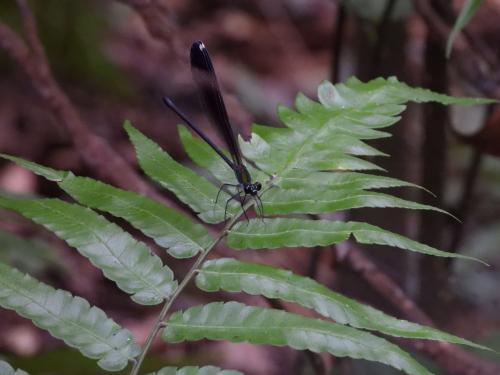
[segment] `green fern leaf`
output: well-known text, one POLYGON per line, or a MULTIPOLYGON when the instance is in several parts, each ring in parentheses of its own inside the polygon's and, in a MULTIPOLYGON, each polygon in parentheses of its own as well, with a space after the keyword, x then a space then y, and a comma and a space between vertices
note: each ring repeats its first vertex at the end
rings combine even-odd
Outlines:
POLYGON ((296 275, 290 271, 260 264, 243 262, 229 258, 220 259, 207 261, 196 276, 196 285, 204 291, 211 292, 222 290, 230 292, 243 292, 254 295, 262 295, 268 298, 276 298, 295 303, 313 309, 320 314, 332 319, 341 324, 347 324, 356 328, 372 330, 385 334, 400 337, 437 340, 474 347, 486 350, 490 349, 467 340, 440 331, 403 320, 396 319, 378 310, 336 293, 319 283, 309 278, 296 275))
POLYGON ((327 246, 347 240, 352 234, 359 243, 391 246, 416 252, 435 256, 459 258, 482 262, 478 259, 455 253, 451 253, 439 250, 412 240, 403 236, 366 223, 358 222, 349 222, 322 220, 312 220, 289 218, 264 219, 266 220, 253 219, 248 222, 242 221, 236 224, 229 232, 227 242, 229 246, 235 249, 258 249, 288 247, 302 247, 327 246))
POLYGON ((18 370, 14 370, 7 362, 0 360, 0 375, 29 375, 28 373, 19 369, 18 370))
POLYGON ((319 186, 308 189, 272 189, 264 194, 262 200, 268 214, 281 214, 302 213, 315 214, 326 213, 356 208, 367 207, 390 208, 403 208, 417 210, 430 210, 447 214, 447 212, 435 207, 414 202, 392 196, 387 194, 362 190, 344 190, 332 189, 326 190, 319 186))
POLYGON ((173 278, 173 273, 167 266, 163 266, 161 260, 155 255, 142 243, 135 240, 132 236, 90 209, 74 204, 67 203, 57 199, 23 199, 0 196, 0 207, 8 208, 17 212, 52 231, 59 237, 75 248, 95 265, 101 269, 106 277, 116 282, 119 288, 132 295, 132 299, 138 303, 148 305, 160 303, 172 294, 177 285, 173 278))
POLYGON ((211 243, 212 239, 204 227, 193 222, 185 216, 172 209, 139 194, 122 190, 89 178, 69 176, 59 183, 59 186, 80 203, 92 208, 108 212, 115 216, 122 218, 126 220, 146 235, 152 238, 158 245, 168 249, 168 253, 177 258, 192 257, 204 249, 211 243))
MULTIPOLYGON (((436 102, 446 105, 454 104, 459 105, 466 105, 487 104, 495 101, 490 99, 454 97, 433 92, 427 89, 411 87, 402 82, 398 81, 396 77, 389 77, 388 79, 378 78, 368 82, 363 82, 355 78, 351 78, 344 83, 339 83, 335 85, 327 81, 323 82, 318 89, 318 97, 321 103, 326 107, 330 109, 340 109, 344 110, 354 108, 358 111, 362 108, 367 108, 371 109, 376 106, 385 107, 392 104, 402 104, 410 101, 418 103, 431 102, 436 102)), ((381 107, 378 111, 384 110, 381 107)))
POLYGON ((180 368, 172 367, 167 367, 163 368, 157 372, 148 374, 149 375, 243 375, 243 373, 239 371, 233 370, 224 370, 217 367, 211 366, 197 367, 199 366, 188 366, 180 368))
POLYGON ((212 240, 207 231, 203 226, 195 223, 176 211, 140 194, 123 190, 90 178, 76 177, 70 172, 59 171, 19 158, 4 154, 0 154, 0 156, 17 164, 49 180, 56 181, 60 187, 81 204, 110 213, 115 216, 126 220, 146 235, 153 239, 158 245, 168 249, 169 254, 177 258, 183 258, 192 257, 209 245, 212 240))
MULTIPOLYGON (((444 104, 459 104, 466 105, 492 102, 484 99, 455 98, 418 88, 412 88, 394 78, 378 79, 365 83, 353 78, 344 84, 340 83, 335 86, 326 81, 317 89, 321 105, 301 96, 296 101, 302 105, 300 113, 281 108, 280 115, 288 128, 275 128, 256 126, 252 128, 254 134, 251 141, 246 143, 244 149, 245 154, 267 172, 276 174, 278 180, 295 168, 301 168, 302 164, 313 167, 315 162, 320 163, 321 169, 331 169, 337 167, 326 168, 327 165, 321 165, 322 156, 320 151, 336 149, 335 137, 360 125, 365 129, 385 127, 393 124, 399 119, 395 115, 399 114, 406 107, 401 104, 410 101, 437 101, 444 104)), ((385 136, 383 132, 380 136, 385 136)))
POLYGON ((410 374, 430 374, 427 370, 401 349, 385 340, 356 329, 322 320, 314 319, 278 310, 249 306, 235 302, 222 303, 217 302, 201 306, 192 307, 184 312, 178 312, 172 315, 162 333, 163 339, 168 342, 194 341, 206 338, 213 340, 227 340, 235 342, 247 341, 253 343, 280 346, 286 345, 299 350, 307 349, 316 352, 327 352, 340 357, 346 356, 380 362, 402 370, 410 374))
POLYGON ((136 129, 131 126, 130 123, 126 123, 125 128, 136 150, 138 160, 141 167, 147 175, 172 192, 183 202, 193 209, 203 221, 210 223, 216 223, 224 221, 225 203, 230 196, 225 192, 221 190, 220 201, 214 202, 218 193, 218 188, 213 184, 193 171, 183 166, 175 161, 155 143, 146 137, 136 129))
MULTIPOLYGON (((222 183, 228 183, 233 184, 237 183, 233 170, 224 162, 206 142, 197 137, 193 137, 191 133, 183 126, 179 126, 178 129, 180 138, 184 148, 193 162, 199 166, 209 171, 216 179, 222 183)), ((248 169, 252 177, 257 181, 264 181, 267 177, 264 173, 250 165, 248 165, 248 169)))
POLYGON ((390 133, 379 130, 377 129, 388 127, 396 123, 400 118, 398 115, 405 109, 405 105, 399 105, 379 114, 379 108, 368 111, 358 110, 357 112, 333 110, 325 107, 318 103, 304 96, 299 94, 295 103, 300 103, 299 98, 306 98, 308 102, 315 104, 302 107, 297 107, 298 112, 283 106, 278 107, 278 115, 281 121, 288 127, 295 130, 302 131, 314 128, 320 128, 330 121, 329 126, 333 126, 339 134, 351 135, 363 140, 377 139, 391 137, 390 133), (334 123, 331 118, 335 118, 334 123))
POLYGON ((23 274, 17 270, 0 263, 0 305, 5 308, 14 310, 20 315, 32 320, 34 324, 48 331, 53 336, 63 340, 68 345, 77 349, 84 355, 90 358, 97 359, 100 367, 110 371, 118 371, 126 367, 128 361, 133 360, 140 352, 131 332, 122 328, 112 320, 108 318, 104 312, 96 307, 91 307, 87 301, 79 297, 74 297, 68 292, 55 289, 34 279, 30 276, 23 274))
POLYGON ((333 172, 311 171, 297 170, 291 172, 285 177, 280 180, 278 186, 284 189, 302 189, 307 190, 320 187, 325 190, 330 189, 349 191, 353 191, 388 188, 399 187, 411 187, 426 190, 418 185, 390 177, 380 176, 354 172, 333 172))
POLYGON ((483 0, 466 0, 462 7, 459 15, 448 38, 446 46, 446 56, 449 57, 455 40, 458 35, 465 26, 466 26, 482 4, 483 0))
POLYGON ((61 181, 70 173, 68 172, 55 170, 53 169, 36 163, 20 158, 5 154, 0 154, 0 157, 4 159, 9 160, 24 168, 28 169, 34 173, 47 179, 50 181, 54 181, 56 182, 61 181))

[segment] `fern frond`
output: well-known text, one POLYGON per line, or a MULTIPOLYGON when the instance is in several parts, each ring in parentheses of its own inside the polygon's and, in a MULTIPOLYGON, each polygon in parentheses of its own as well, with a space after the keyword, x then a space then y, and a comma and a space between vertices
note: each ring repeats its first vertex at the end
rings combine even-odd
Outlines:
POLYGON ((9 160, 22 167, 31 171, 36 174, 45 178, 50 181, 58 182, 63 180, 70 172, 56 170, 24 159, 6 154, 0 154, 0 158, 4 159, 9 160))
MULTIPOLYGON (((125 128, 136 150, 137 158, 141 167, 147 175, 164 187, 171 191, 183 202, 196 212, 201 219, 208 223, 217 223, 224 220, 225 206, 225 202, 229 199, 229 195, 225 192, 221 190, 219 202, 215 202, 218 192, 218 188, 212 183, 205 178, 175 161, 155 143, 146 137, 127 122, 125 128)), ((234 204, 229 211, 231 214, 235 214, 234 204)))
MULTIPOLYGON (((395 336, 440 340, 486 349, 471 342, 431 328, 392 318, 377 310, 344 297, 309 279, 267 266, 245 263, 229 259, 210 262, 198 269, 215 243, 206 229, 180 214, 138 194, 124 191, 91 179, 79 177, 20 159, 3 155, 9 159, 55 182, 76 200, 88 208, 54 199, 21 199, 0 195, 0 206, 14 210, 53 231, 87 257, 139 303, 154 304, 171 297, 159 318, 166 316, 175 299, 196 271, 198 287, 208 291, 221 290, 245 292, 302 304, 335 321, 313 319, 281 311, 248 306, 236 302, 207 304, 173 314, 162 334, 164 339, 171 342, 204 338, 278 345, 382 362, 411 374, 429 374, 427 370, 396 346, 361 329, 372 330, 395 336), (145 245, 89 208, 105 211, 126 220, 174 256, 187 257, 200 254, 180 286, 173 280, 172 272, 145 245)), ((277 113, 285 127, 271 127, 253 124, 251 140, 239 141, 253 181, 262 182, 261 198, 266 215, 320 214, 365 207, 389 207, 446 212, 438 208, 402 199, 391 194, 372 191, 395 187, 420 187, 400 180, 373 174, 383 171, 372 159, 386 154, 370 145, 368 141, 391 136, 384 130, 398 121, 408 101, 466 105, 490 103, 486 99, 456 98, 409 86, 392 77, 364 83, 354 78, 335 85, 325 81, 318 88, 319 103, 299 93, 295 102, 296 110, 280 107, 277 113)), ((474 259, 460 254, 442 251, 367 223, 321 220, 314 218, 272 218, 235 222, 242 213, 239 202, 230 202, 227 215, 233 217, 216 241, 227 235, 227 244, 233 249, 328 246, 353 237, 358 243, 386 245, 434 256, 474 259)), ((229 192, 221 191, 217 202, 220 183, 236 183, 234 173, 209 146, 180 125, 179 134, 186 151, 195 164, 208 171, 214 178, 205 178, 176 162, 166 152, 127 122, 125 128, 135 148, 139 164, 146 174, 188 206, 206 223, 223 222, 229 192)), ((164 368, 158 374, 180 374, 204 371, 226 372, 212 367, 187 367, 182 369, 164 368)), ((106 356, 102 358, 105 366, 122 366, 137 354, 131 349, 118 359, 106 356)), ((132 369, 137 374, 145 354, 132 369)), ((82 314, 92 320, 92 312, 82 314)))
POLYGON ((239 261, 231 258, 223 258, 207 261, 196 276, 196 285, 204 291, 211 292, 222 290, 230 292, 243 292, 254 295, 262 295, 268 298, 275 298, 296 303, 314 310, 320 314, 342 324, 347 324, 356 328, 371 330, 398 337, 438 340, 474 347, 486 350, 491 350, 467 340, 446 333, 433 328, 394 318, 378 310, 337 293, 309 278, 297 275, 290 271, 281 269, 266 265, 239 261))
POLYGON ((365 332, 352 328, 323 320, 309 318, 279 310, 249 306, 236 302, 229 302, 225 303, 215 302, 206 305, 193 307, 183 312, 178 312, 172 315, 162 333, 163 339, 168 342, 194 341, 206 338, 213 340, 228 340, 234 342, 247 341, 251 343, 281 346, 285 345, 300 350, 307 349, 316 352, 327 352, 340 357, 348 356, 352 358, 365 359, 380 362, 402 370, 409 374, 431 374, 427 370, 401 349, 385 340, 365 332))
POLYGON ((139 348, 135 343, 132 333, 122 328, 112 320, 100 309, 96 307, 91 307, 87 301, 79 297, 74 297, 68 292, 55 289, 34 279, 30 276, 23 274, 17 270, 0 263, 0 305, 5 308, 13 310, 22 316, 32 320, 34 324, 48 331, 53 336, 63 340, 68 345, 77 349, 84 355, 90 358, 99 359, 98 364, 104 369, 111 371, 117 371, 122 369, 139 354, 139 348))
POLYGON ((18 165, 27 169, 49 180, 57 182, 62 189, 80 203, 89 207, 107 212, 117 217, 123 218, 147 236, 151 238, 160 246, 168 249, 169 254, 177 258, 185 258, 194 256, 208 246, 212 240, 206 229, 175 210, 160 204, 149 198, 137 193, 123 190, 93 179, 75 176, 70 172, 55 170, 39 164, 1 153, 0 157, 14 162, 18 165))
POLYGON ((290 173, 279 181, 276 185, 285 189, 309 189, 321 187, 323 190, 329 189, 354 191, 400 187, 411 187, 426 190, 418 185, 394 178, 355 172, 348 172, 336 173, 320 171, 309 171, 297 170, 290 173))
POLYGON ((205 248, 211 243, 212 239, 207 230, 202 226, 196 223, 177 211, 139 194, 119 189, 89 178, 69 176, 58 183, 60 187, 80 203, 92 208, 108 212, 117 217, 123 218, 146 235, 151 238, 160 246, 166 248, 169 254, 177 258, 185 258, 194 256, 205 248))
POLYGON ((460 12, 458 17, 448 38, 446 46, 446 56, 449 57, 455 40, 458 35, 465 26, 466 26, 477 11, 483 2, 483 0, 466 0, 463 4, 460 12))
POLYGON ((296 213, 319 214, 358 208, 403 208, 415 210, 429 210, 438 212, 449 215, 446 211, 432 206, 418 203, 393 196, 388 194, 363 190, 337 189, 325 189, 320 186, 310 188, 294 189, 272 189, 262 196, 262 200, 268 214, 289 214, 296 213))
POLYGON ((163 265, 159 257, 155 255, 142 243, 135 240, 132 236, 90 209, 74 204, 67 203, 58 199, 26 199, 16 198, 0 195, 0 207, 7 208, 15 211, 52 231, 59 237, 75 248, 95 265, 101 269, 106 277, 116 282, 117 286, 125 292, 132 294, 131 298, 138 303, 148 305, 160 303, 172 294, 177 284, 173 279, 173 274, 170 268, 163 265))
POLYGON ((289 218, 266 218, 265 220, 255 219, 248 221, 239 221, 229 232, 227 242, 229 246, 235 249, 261 249, 285 247, 303 247, 326 246, 338 243, 346 240, 352 235, 359 243, 391 246, 424 254, 443 257, 453 257, 483 262, 475 258, 459 254, 442 251, 373 225, 361 222, 348 222, 324 220, 313 220, 289 218))
POLYGON ((494 102, 495 100, 480 98, 455 97, 442 94, 436 93, 428 89, 411 87, 394 77, 374 79, 368 82, 363 82, 354 77, 349 79, 344 83, 339 83, 334 85, 328 81, 324 81, 318 88, 318 96, 319 100, 326 108, 333 109, 347 109, 354 108, 358 111, 363 108, 372 109, 378 106, 377 113, 386 112, 387 107, 408 102, 424 103, 427 102, 436 102, 445 105, 469 105, 486 104, 494 102))

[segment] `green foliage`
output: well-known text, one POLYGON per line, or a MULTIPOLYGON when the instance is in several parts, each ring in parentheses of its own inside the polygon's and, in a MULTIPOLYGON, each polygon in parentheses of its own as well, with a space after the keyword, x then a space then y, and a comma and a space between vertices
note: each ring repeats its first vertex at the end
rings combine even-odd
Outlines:
POLYGON ((12 161, 18 165, 31 171, 37 175, 41 176, 47 179, 47 180, 56 182, 61 181, 68 175, 68 172, 60 171, 23 159, 9 155, 4 154, 0 154, 1 158, 12 161))
MULTIPOLYGON (((92 179, 74 176, 71 172, 59 171, 7 155, 2 156, 56 183, 80 204, 69 203, 56 199, 31 199, 0 195, 0 206, 16 211, 50 230, 87 257, 135 301, 143 304, 168 303, 162 311, 164 317, 189 280, 195 276, 198 287, 206 291, 243 292, 297 303, 314 310, 326 318, 320 320, 276 310, 248 306, 234 302, 209 304, 174 313, 167 322, 161 337, 170 342, 207 338, 217 340, 243 341, 291 347, 380 362, 412 374, 430 373, 396 345, 363 330, 368 330, 399 337, 438 340, 486 349, 482 346, 438 330, 397 319, 339 294, 314 281, 277 268, 225 259, 202 263, 218 241, 224 238, 233 249, 268 249, 272 248, 328 246, 351 238, 359 243, 386 245, 433 256, 474 259, 457 253, 448 253, 367 223, 324 220, 303 214, 329 213, 361 207, 388 207, 445 211, 372 190, 396 187, 419 187, 403 181, 370 173, 384 170, 364 157, 387 156, 366 142, 391 135, 381 130, 397 122, 408 101, 468 105, 492 102, 484 99, 455 98, 408 86, 395 78, 378 79, 365 83, 353 78, 341 84, 322 83, 318 90, 319 103, 299 93, 295 104, 296 110, 280 107, 278 113, 285 127, 253 126, 252 140, 240 142, 252 179, 263 184, 261 195, 266 215, 300 214, 295 218, 275 217, 236 222, 243 213, 238 202, 228 205, 229 222, 222 233, 213 238, 205 227, 186 216, 137 193, 122 190, 92 179), (137 241, 120 227, 93 211, 100 210, 125 220, 176 257, 184 258, 200 254, 185 278, 178 286, 170 269, 142 243, 137 241)), ((212 176, 203 177, 175 161, 155 143, 127 122, 125 128, 135 148, 139 164, 146 174, 188 206, 206 223, 219 223, 223 221, 228 192, 223 191, 216 202, 220 183, 234 183, 234 174, 213 150, 183 127, 178 127, 181 140, 191 159, 212 176)), ((34 300, 45 301, 46 293, 69 304, 76 303, 85 307, 74 320, 92 323, 95 309, 62 291, 46 291, 34 280, 29 291, 34 300)), ((108 346, 98 345, 101 368, 117 368, 138 355, 132 337, 127 334, 130 345, 118 350, 121 356, 107 355, 108 346)), ((28 305, 24 303, 13 307, 43 328, 73 345, 77 334, 73 329, 61 330, 39 324, 39 317, 21 310, 28 305)), ((211 367, 162 368, 157 374, 235 373, 211 367)), ((7 295, 11 304, 19 291, 0 284, 0 295, 7 295)), ((137 374, 143 359, 142 355, 131 373, 137 374)), ((249 209, 255 202, 249 201, 244 205, 249 209)), ((74 328, 72 321, 60 323, 74 328)))
POLYGON ((268 298, 281 299, 289 302, 293 302, 312 309, 322 315, 335 321, 340 324, 347 324, 356 328, 378 331, 385 334, 399 337, 440 340, 483 349, 487 348, 464 339, 427 327, 394 318, 378 310, 336 293, 319 283, 309 278, 297 275, 290 271, 260 264, 243 262, 229 258, 220 259, 207 261, 196 276, 196 285, 204 291, 211 292, 222 290, 230 292, 243 292, 254 295, 262 295, 268 298))
POLYGON ((462 7, 459 15, 448 38, 446 48, 446 56, 449 57, 455 40, 457 36, 465 26, 466 26, 482 4, 483 0, 466 0, 462 7))
POLYGON ((179 342, 187 340, 192 341, 207 338, 213 340, 227 340, 235 342, 247 341, 258 344, 269 344, 279 346, 286 345, 299 350, 307 349, 316 352, 327 352, 340 357, 348 356, 354 358, 372 360, 387 364, 410 374, 429 374, 425 368, 420 365, 406 353, 387 341, 365 332, 342 325, 322 320, 309 318, 279 310, 249 306, 236 302, 215 302, 200 306, 193 307, 183 312, 178 312, 171 316, 161 336, 168 342, 179 342))
POLYGON ((287 218, 276 218, 263 220, 253 219, 248 222, 240 222, 231 229, 228 236, 228 244, 235 249, 243 249, 247 248, 256 249, 262 248, 327 246, 347 240, 352 235, 360 243, 392 246, 425 254, 444 257, 453 257, 481 261, 474 258, 439 250, 409 239, 405 237, 366 223, 358 222, 349 222, 322 220, 311 220, 287 218))
POLYGON ((146 235, 151 238, 160 246, 167 248, 170 255, 179 258, 192 257, 209 245, 212 239, 204 227, 190 220, 185 216, 170 208, 162 205, 140 194, 123 190, 90 178, 78 177, 69 172, 59 171, 9 155, 0 154, 2 158, 12 161, 21 166, 30 170, 34 173, 58 184, 62 189, 80 203, 90 207, 95 208, 126 220, 146 235))
POLYGON ((98 363, 101 367, 110 371, 122 370, 138 353, 139 349, 135 343, 131 332, 123 328, 107 317, 103 311, 96 307, 91 307, 87 301, 79 297, 74 297, 68 292, 55 289, 34 279, 28 275, 23 274, 17 270, 0 263, 0 305, 5 308, 14 310, 20 315, 32 320, 34 324, 50 332, 53 336, 64 340, 66 344, 77 349, 87 357, 98 359, 98 363))
POLYGON ((167 367, 163 368, 157 372, 148 374, 149 375, 243 375, 241 372, 233 370, 223 370, 219 368, 212 366, 196 367, 198 366, 187 366, 181 368, 171 367, 167 367))
POLYGON ((0 375, 29 375, 29 374, 21 370, 14 370, 7 362, 3 361, 0 360, 0 375))
POLYGON ((192 257, 209 245, 212 240, 206 229, 174 210, 139 194, 122 190, 89 178, 76 177, 72 175, 60 182, 59 186, 79 202, 93 208, 108 212, 115 216, 123 218, 152 239, 159 245, 166 248, 171 255, 178 258, 192 257))
POLYGON ((221 192, 220 199, 216 204, 215 199, 218 193, 218 188, 205 178, 188 169, 175 161, 155 143, 146 137, 136 129, 132 127, 130 123, 126 123, 125 128, 128 133, 131 140, 134 145, 139 163, 144 172, 159 184, 173 192, 178 198, 196 212, 201 219, 208 223, 215 223, 223 221, 224 217, 224 203, 229 197, 227 193, 221 192))
POLYGON ((149 249, 142 243, 135 240, 132 236, 90 209, 74 204, 67 203, 58 199, 23 199, 0 195, 0 207, 9 208, 44 226, 88 258, 93 264, 101 269, 106 277, 116 282, 118 287, 128 293, 132 294, 132 299, 138 303, 149 305, 160 303, 172 293, 176 286, 172 272, 168 267, 164 266, 159 258, 151 253, 149 249))

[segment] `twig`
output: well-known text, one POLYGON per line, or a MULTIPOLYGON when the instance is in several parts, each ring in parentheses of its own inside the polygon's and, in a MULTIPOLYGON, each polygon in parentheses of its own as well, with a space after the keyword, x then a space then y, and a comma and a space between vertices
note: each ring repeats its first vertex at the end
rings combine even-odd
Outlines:
POLYGON ((217 237, 207 249, 203 251, 191 267, 182 281, 178 286, 173 294, 163 307, 155 323, 146 340, 141 353, 134 365, 129 375, 137 375, 146 356, 152 344, 154 339, 160 330, 164 325, 164 321, 174 302, 187 285, 192 279, 198 269, 210 252, 227 233, 229 229, 234 223, 238 217, 234 217, 225 230, 217 237))
MULTIPOLYGON (((227 234, 232 227, 236 222, 244 213, 247 210, 256 203, 253 201, 249 201, 242 209, 239 213, 235 215, 225 227, 224 229, 215 239, 200 255, 193 264, 171 297, 167 301, 161 311, 154 325, 147 338, 141 353, 138 359, 134 364, 132 369, 129 375, 137 375, 144 360, 154 340, 160 329, 166 327, 164 321, 175 301, 180 294, 195 275, 197 271, 208 255, 215 247, 227 234)), ((263 188, 263 192, 272 185, 272 180, 269 180, 263 188)))
MULTIPOLYGON (((360 274, 367 283, 395 307, 401 311, 407 319, 428 326, 435 326, 430 317, 424 312, 407 296, 403 290, 384 273, 354 245, 349 245, 349 248, 344 257, 339 260, 356 272, 360 274)), ((500 374, 500 365, 481 359, 457 346, 448 343, 423 340, 405 340, 404 343, 412 346, 417 350, 428 355, 440 365, 448 374, 465 375, 493 375, 500 374)))
POLYGON ((162 202, 166 201, 154 189, 143 180, 131 166, 127 164, 123 158, 113 150, 105 140, 91 132, 70 100, 56 81, 53 76, 41 43, 37 34, 35 20, 26 0, 17 0, 18 5, 21 13, 24 31, 29 45, 28 47, 21 37, 6 25, 0 21, 0 45, 10 56, 26 73, 31 80, 32 84, 60 124, 65 126, 80 156, 88 166, 92 168, 100 178, 107 180, 120 187, 137 191, 148 195, 162 202))
MULTIPOLYGON (((423 108, 423 136, 420 155, 421 181, 422 186, 437 195, 433 198, 428 194, 421 194, 421 199, 423 203, 439 207, 443 205, 442 199, 446 185, 445 174, 447 163, 447 153, 448 145, 446 137, 446 131, 449 124, 449 113, 447 107, 433 103, 426 103, 423 108)), ((420 269, 427 272, 421 277, 419 303, 429 309, 432 317, 440 313, 444 297, 449 295, 449 270, 447 266, 447 258, 426 256, 421 258, 420 269), (437 284, 440 288, 436 289, 437 284)), ((437 41, 428 33, 425 40, 424 65, 424 86, 436 92, 447 92, 448 88, 447 71, 448 67, 443 44, 437 41)), ((448 228, 446 218, 442 215, 434 215, 427 212, 419 212, 418 241, 437 248, 444 248, 444 240, 448 228)))
POLYGON ((360 249, 350 245, 345 257, 338 260, 348 265, 353 270, 360 274, 376 291, 385 297, 385 299, 395 306, 409 319, 418 323, 428 325, 433 325, 431 320, 405 293, 397 284, 384 273, 368 258, 364 255, 360 249))
POLYGON ((467 171, 464 177, 463 188, 462 194, 455 214, 462 222, 454 222, 453 227, 452 237, 448 251, 453 252, 457 251, 463 238, 464 230, 463 230, 467 220, 470 208, 472 196, 479 172, 483 154, 481 150, 477 148, 474 148, 467 171))

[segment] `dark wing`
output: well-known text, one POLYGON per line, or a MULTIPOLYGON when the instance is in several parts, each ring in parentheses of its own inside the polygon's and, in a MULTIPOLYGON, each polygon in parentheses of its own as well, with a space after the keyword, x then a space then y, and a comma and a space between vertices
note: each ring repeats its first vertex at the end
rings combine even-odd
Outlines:
POLYGON ((200 41, 192 43, 190 54, 191 66, 194 79, 200 89, 202 101, 205 109, 208 113, 210 120, 223 136, 231 155, 235 165, 243 165, 241 151, 239 147, 237 136, 232 127, 229 121, 225 105, 217 82, 217 78, 209 55, 205 45, 200 41))

